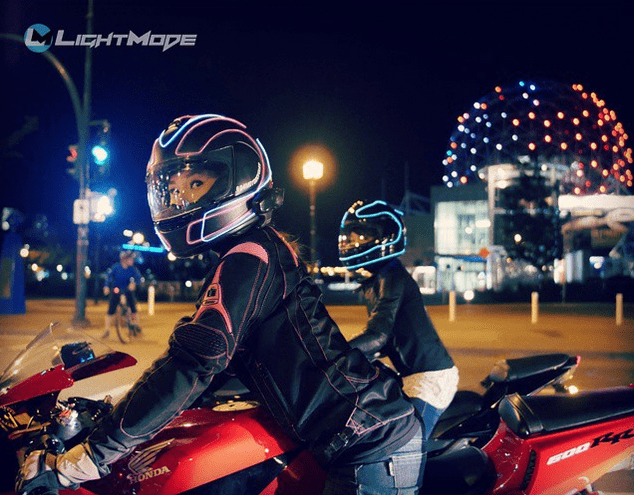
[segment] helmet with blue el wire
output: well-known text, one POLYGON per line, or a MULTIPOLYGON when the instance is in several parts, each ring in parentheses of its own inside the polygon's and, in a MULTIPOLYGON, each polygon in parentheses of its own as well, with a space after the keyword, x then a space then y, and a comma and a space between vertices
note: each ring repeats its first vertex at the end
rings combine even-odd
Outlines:
POLYGON ((380 200, 370 202, 361 200, 355 202, 345 213, 341 221, 339 238, 338 242, 339 258, 342 264, 349 269, 365 268, 378 262, 399 256, 405 252, 406 240, 406 229, 402 219, 403 213, 380 200))

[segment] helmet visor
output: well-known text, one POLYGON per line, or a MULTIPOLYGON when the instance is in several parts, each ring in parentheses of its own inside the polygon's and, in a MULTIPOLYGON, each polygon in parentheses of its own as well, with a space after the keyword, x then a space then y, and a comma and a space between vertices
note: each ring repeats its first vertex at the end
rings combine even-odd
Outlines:
POLYGON ((146 180, 148 189, 148 200, 153 220, 157 221, 171 219, 201 208, 212 206, 227 196, 231 190, 230 163, 231 165, 232 150, 228 148, 214 152, 212 157, 208 152, 204 159, 180 159, 161 164, 148 173, 146 180))
POLYGON ((342 254, 352 251, 356 251, 359 249, 364 250, 373 246, 380 242, 381 235, 377 228, 365 224, 351 223, 347 223, 340 229, 339 242, 339 252, 342 254))

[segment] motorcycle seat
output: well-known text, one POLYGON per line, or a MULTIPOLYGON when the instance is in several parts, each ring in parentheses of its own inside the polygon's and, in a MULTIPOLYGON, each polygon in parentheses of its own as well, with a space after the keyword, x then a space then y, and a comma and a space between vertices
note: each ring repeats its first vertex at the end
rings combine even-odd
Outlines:
POLYGON ((476 392, 463 390, 459 390, 454 397, 447 409, 443 412, 434 428, 433 436, 436 437, 482 410, 483 404, 483 397, 476 392))
POLYGON ((570 358, 569 354, 559 353, 553 353, 505 360, 497 364, 495 370, 487 377, 493 382, 509 382, 519 380, 560 368, 566 364, 570 358))
POLYGON ((502 400, 499 407, 500 416, 513 432, 522 437, 544 432, 548 433, 586 425, 607 420, 634 413, 634 388, 624 386, 583 392, 573 395, 563 395, 521 396, 517 394, 509 395, 502 400))
POLYGON ((484 452, 474 446, 469 446, 454 451, 434 456, 428 457, 423 478, 423 485, 419 491, 420 495, 462 495, 466 494, 477 495, 487 493, 496 478, 488 463, 488 458, 484 452))

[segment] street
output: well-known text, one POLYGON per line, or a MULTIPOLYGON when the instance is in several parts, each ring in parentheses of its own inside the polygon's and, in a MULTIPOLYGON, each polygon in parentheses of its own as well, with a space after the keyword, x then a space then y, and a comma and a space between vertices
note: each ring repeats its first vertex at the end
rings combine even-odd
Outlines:
MULTIPOLYGON (((520 357, 538 353, 563 352, 581 356, 581 364, 572 381, 580 390, 584 390, 630 384, 634 382, 634 305, 626 305, 622 325, 616 325, 613 304, 565 304, 554 303, 540 305, 536 324, 531 322, 531 308, 529 304, 496 305, 461 305, 456 308, 456 321, 449 321, 448 306, 429 306, 428 310, 441 338, 450 351, 460 371, 460 389, 480 390, 480 383, 498 359, 520 357)), ((193 313, 193 303, 157 303, 154 316, 148 315, 146 303, 139 306, 143 336, 132 344, 120 344, 113 333, 107 341, 112 348, 129 353, 139 361, 136 366, 79 383, 65 394, 102 398, 109 393, 115 401, 124 394, 131 384, 156 357, 163 352, 174 323, 181 317, 193 313)), ((17 353, 41 330, 52 320, 68 324, 74 315, 74 300, 28 300, 26 315, 0 315, 0 366, 3 370, 17 353)), ((329 306, 329 311, 347 338, 351 338, 362 330, 366 317, 365 308, 361 306, 329 306)), ((91 300, 86 307, 86 315, 91 324, 85 331, 93 337, 100 338, 103 332, 103 320, 107 305, 102 302, 96 306, 91 300)), ((601 489, 610 493, 634 493, 634 477, 628 474, 608 474, 601 489)))

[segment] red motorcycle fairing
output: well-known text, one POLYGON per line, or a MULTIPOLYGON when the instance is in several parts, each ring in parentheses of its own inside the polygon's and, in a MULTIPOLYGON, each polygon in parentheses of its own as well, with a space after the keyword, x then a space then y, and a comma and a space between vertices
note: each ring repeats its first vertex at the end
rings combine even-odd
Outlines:
POLYGON ((491 493, 513 493, 528 495, 554 495, 579 492, 599 478, 613 467, 634 454, 634 387, 618 387, 609 389, 584 392, 577 396, 549 397, 532 397, 508 396, 499 407, 501 420, 495 436, 483 449, 491 458, 498 473, 498 479, 491 493))
POLYGON ((74 381, 62 363, 46 371, 28 378, 3 392, 0 396, 0 407, 5 407, 19 402, 23 402, 39 396, 56 393, 73 385, 74 381))
POLYGON ((150 441, 138 446, 132 454, 112 465, 112 473, 106 477, 83 485, 84 494, 135 494, 172 495, 184 493, 193 494, 296 494, 321 495, 325 474, 311 455, 294 444, 271 418, 253 402, 234 402, 211 409, 203 408, 185 411, 150 441))
POLYGON ((71 387, 76 381, 135 365, 137 363, 136 359, 124 353, 116 351, 104 356, 95 357, 92 361, 67 368, 62 364, 60 364, 20 382, 0 394, 0 406, 7 406, 51 393, 55 393, 71 387))
POLYGON ((612 467, 634 454, 634 418, 630 416, 625 418, 572 430, 529 439, 528 444, 532 452, 536 453, 535 466, 531 482, 525 494, 553 495, 581 490, 598 479, 612 467))
MULTIPOLYGON (((527 475, 529 464, 531 461, 530 448, 526 442, 513 432, 502 419, 494 436, 482 449, 488 455, 496 469, 497 475, 497 479, 494 486, 490 492, 492 495, 506 493, 514 493, 513 489, 520 490, 525 484, 525 476, 527 475)), ((517 491, 518 494, 523 492, 517 491)))

